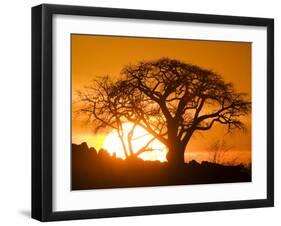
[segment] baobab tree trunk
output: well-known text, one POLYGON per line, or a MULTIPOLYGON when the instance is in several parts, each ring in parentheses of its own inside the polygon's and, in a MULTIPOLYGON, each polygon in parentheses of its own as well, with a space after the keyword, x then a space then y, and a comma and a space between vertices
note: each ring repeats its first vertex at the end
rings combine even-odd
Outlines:
POLYGON ((177 136, 177 132, 178 128, 172 124, 173 125, 168 125, 168 149, 169 149, 166 157, 169 163, 175 167, 178 167, 183 166, 184 162, 184 158, 185 146, 187 146, 183 144, 177 136))
POLYGON ((173 144, 173 142, 172 142, 166 157, 167 157, 168 162, 175 167, 180 166, 178 167, 183 166, 184 162, 184 157, 185 147, 184 147, 181 145, 177 144, 173 144))

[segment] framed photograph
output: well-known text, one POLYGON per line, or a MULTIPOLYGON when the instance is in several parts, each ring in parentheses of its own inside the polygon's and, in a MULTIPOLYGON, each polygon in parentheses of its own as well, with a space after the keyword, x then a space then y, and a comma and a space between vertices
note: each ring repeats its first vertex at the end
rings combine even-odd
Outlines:
POLYGON ((41 221, 47 221, 127 216, 245 208, 268 207, 274 204, 274 19, 152 11, 43 4, 32 8, 32 217, 41 221))

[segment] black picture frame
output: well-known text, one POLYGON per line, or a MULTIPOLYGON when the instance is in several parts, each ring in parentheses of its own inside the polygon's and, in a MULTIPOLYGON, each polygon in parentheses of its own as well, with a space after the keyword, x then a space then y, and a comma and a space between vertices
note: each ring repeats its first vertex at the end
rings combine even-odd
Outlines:
POLYGON ((32 218, 42 221, 49 221, 113 217, 158 214, 218 210, 239 209, 246 208, 269 207, 274 205, 274 19, 230 16, 194 14, 171 12, 149 11, 126 9, 73 6, 43 4, 32 8, 32 218), (118 18, 139 19, 188 22, 236 25, 267 27, 267 198, 263 199, 240 201, 210 202, 206 203, 184 204, 176 204, 153 206, 84 210, 78 210, 58 212, 52 210, 53 195, 52 197, 52 19, 54 14, 75 15, 105 17, 118 18))

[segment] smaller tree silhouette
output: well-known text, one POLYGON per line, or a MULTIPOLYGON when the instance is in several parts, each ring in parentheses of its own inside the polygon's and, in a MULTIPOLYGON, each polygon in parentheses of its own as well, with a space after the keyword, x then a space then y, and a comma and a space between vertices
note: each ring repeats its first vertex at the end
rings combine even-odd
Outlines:
MULTIPOLYGON (((235 147, 231 145, 228 145, 223 137, 222 139, 218 139, 213 142, 210 146, 208 150, 209 154, 209 158, 211 162, 218 164, 223 164, 227 162, 226 159, 229 152, 231 150, 235 147)), ((233 163, 234 163, 236 159, 232 159, 231 162, 233 163)), ((229 162, 230 164, 230 161, 228 161, 229 162)))
POLYGON ((143 146, 137 150, 133 150, 134 135, 135 129, 137 125, 136 123, 132 125, 129 131, 125 131, 124 124, 124 114, 123 105, 120 101, 120 91, 116 92, 117 86, 108 76, 104 76, 94 80, 90 86, 86 86, 84 90, 78 92, 79 97, 83 104, 80 111, 88 115, 88 120, 94 127, 94 132, 111 129, 116 131, 120 140, 126 158, 133 158, 137 157, 144 152, 149 151, 154 151, 148 146, 156 139, 153 137, 143 144, 143 146))

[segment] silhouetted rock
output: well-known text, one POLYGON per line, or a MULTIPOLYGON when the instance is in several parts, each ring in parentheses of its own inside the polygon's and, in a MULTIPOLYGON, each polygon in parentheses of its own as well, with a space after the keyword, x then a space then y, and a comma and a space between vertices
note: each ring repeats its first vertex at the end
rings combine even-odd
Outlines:
POLYGON ((187 164, 191 167, 197 167, 201 165, 196 161, 196 160, 192 160, 187 164))
POLYGON ((110 158, 110 156, 109 152, 104 149, 101 148, 98 153, 98 158, 102 159, 106 158, 110 158))
POLYGON ((95 148, 92 147, 88 149, 92 156, 94 156, 94 158, 97 158, 98 153, 97 152, 95 148))
POLYGON ((97 153, 96 149, 92 147, 88 149, 90 150, 88 151, 93 151, 97 153))
POLYGON ((88 151, 88 146, 86 142, 84 142, 80 144, 79 147, 81 151, 88 151))
POLYGON ((72 150, 77 150, 79 146, 80 145, 74 144, 72 144, 72 150))

